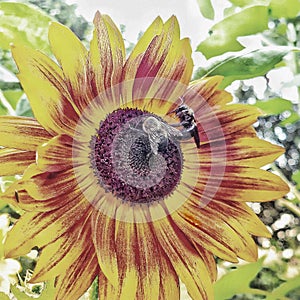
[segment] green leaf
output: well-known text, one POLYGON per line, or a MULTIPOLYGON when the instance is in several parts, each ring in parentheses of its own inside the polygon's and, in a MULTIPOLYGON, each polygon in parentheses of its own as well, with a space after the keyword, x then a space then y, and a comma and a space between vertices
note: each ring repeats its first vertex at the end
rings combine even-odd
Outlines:
MULTIPOLYGON (((55 293, 54 280, 51 281, 47 282, 46 281, 45 287, 42 292, 41 295, 37 298, 40 300, 44 300, 55 299, 55 293)), ((15 286, 11 286, 11 290, 15 297, 19 300, 31 300, 34 299, 30 296, 21 291, 15 286)))
POLYGON ((220 22, 214 25, 210 30, 210 36, 197 46, 197 50, 203 53, 206 58, 210 58, 224 53, 230 51, 238 51, 243 49, 244 47, 237 41, 237 37, 249 35, 257 33, 262 31, 268 28, 268 10, 267 6, 255 6, 247 8, 243 10, 227 17, 220 22))
POLYGON ((297 189, 299 189, 300 191, 300 170, 298 170, 292 175, 292 179, 296 184, 297 189))
POLYGON ((23 96, 17 104, 16 109, 16 115, 20 116, 33 117, 33 113, 29 102, 24 93, 23 96))
POLYGON ((55 299, 56 288, 55 287, 55 278, 54 280, 48 281, 45 283, 45 287, 41 295, 38 299, 40 300, 44 300, 55 299))
POLYGON ((6 293, 0 292, 0 299, 5 300, 9 300, 11 299, 7 296, 9 295, 4 294, 6 293))
POLYGON ((6 82, 0 81, 0 90, 4 91, 9 90, 17 89, 21 89, 21 87, 20 83, 16 82, 6 82))
POLYGON ((2 91, 0 89, 0 115, 5 115, 7 114, 14 115, 14 110, 11 105, 7 100, 4 95, 2 91))
POLYGON ((290 292, 295 289, 300 287, 300 278, 298 275, 296 278, 290 279, 284 283, 283 283, 277 288, 272 291, 272 294, 266 297, 265 300, 275 300, 283 298, 290 292))
POLYGON ((21 43, 40 50, 50 53, 50 49, 47 36, 48 36, 48 32, 49 22, 54 20, 36 7, 23 4, 24 3, 2 2, 0 4, 0 16, 1 14, 0 23, 0 47, 3 49, 10 49, 10 43, 21 43))
POLYGON ((16 286, 12 285, 11 286, 11 290, 16 299, 21 300, 32 300, 32 297, 29 296, 23 292, 19 290, 16 286))
POLYGON ((88 293, 89 297, 90 300, 98 300, 98 294, 99 290, 98 277, 96 277, 91 286, 89 289, 88 293))
POLYGON ((248 264, 237 268, 237 270, 232 271, 226 274, 222 277, 214 284, 214 288, 215 300, 229 299, 234 296, 249 291, 249 284, 262 268, 265 257, 263 257, 256 262, 248 264))
POLYGON ((0 115, 7 115, 8 114, 8 110, 6 106, 4 105, 2 101, 0 101, 0 115))
MULTIPOLYGON (((5 201, 0 198, 0 212, 3 208, 4 207, 8 204, 5 202, 5 201)), ((3 252, 1 249, 1 254, 3 252)))
POLYGON ((275 18, 294 18, 299 14, 300 10, 300 1, 298 0, 271 0, 269 8, 270 8, 271 16, 275 18))
POLYGON ((224 88, 236 80, 242 80, 264 75, 283 59, 283 57, 296 48, 281 46, 271 46, 249 51, 245 50, 238 53, 231 53, 209 60, 209 66, 206 68, 197 70, 195 77, 197 79, 206 76, 221 75, 225 77, 220 87, 220 88, 224 88))
POLYGON ((279 98, 273 98, 266 101, 259 101, 255 104, 253 105, 257 107, 260 109, 267 115, 277 115, 282 113, 286 111, 289 111, 293 109, 293 105, 291 101, 285 99, 279 98))
POLYGON ((200 9, 201 14, 206 18, 213 20, 214 18, 214 10, 210 0, 197 0, 198 4, 198 5, 200 9))
POLYGON ((14 90, 7 90, 3 91, 3 94, 14 110, 15 109, 16 109, 17 104, 21 97, 24 93, 22 90, 16 89, 14 90))

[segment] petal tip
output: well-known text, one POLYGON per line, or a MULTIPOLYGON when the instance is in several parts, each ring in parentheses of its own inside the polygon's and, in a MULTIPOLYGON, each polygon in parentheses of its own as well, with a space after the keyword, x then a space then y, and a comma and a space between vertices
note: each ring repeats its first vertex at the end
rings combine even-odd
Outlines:
POLYGON ((172 16, 168 19, 174 21, 178 21, 176 15, 172 14, 174 15, 170 15, 172 16))
POLYGON ((102 16, 102 15, 99 10, 97 10, 94 17, 93 22, 94 23, 98 23, 100 20, 102 16))
POLYGON ((60 27, 62 25, 60 23, 53 21, 51 21, 49 25, 49 31, 56 28, 60 27))
POLYGON ((286 151, 287 150, 283 147, 278 145, 272 144, 272 146, 275 152, 275 149, 278 155, 278 157, 285 153, 286 151))
POLYGON ((208 83, 211 85, 216 87, 217 89, 218 87, 223 80, 224 78, 224 76, 220 75, 216 75, 208 78, 208 83))
POLYGON ((154 23, 163 23, 163 21, 161 17, 159 16, 157 16, 153 22, 154 23))
POLYGON ((57 35, 62 35, 65 33, 61 31, 64 30, 70 30, 66 26, 58 22, 52 21, 51 20, 49 27, 48 34, 48 38, 51 44, 51 41, 55 40, 55 37, 59 36, 57 35))
POLYGON ((290 188, 284 181, 284 185, 283 192, 285 192, 285 195, 289 193, 290 192, 290 188))

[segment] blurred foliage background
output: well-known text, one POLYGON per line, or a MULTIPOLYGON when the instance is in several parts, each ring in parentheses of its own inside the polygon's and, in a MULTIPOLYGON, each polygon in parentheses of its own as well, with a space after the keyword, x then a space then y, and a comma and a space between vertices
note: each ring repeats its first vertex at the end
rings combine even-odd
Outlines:
MULTIPOLYGON (((258 135, 267 140, 285 147, 286 153, 273 164, 266 167, 280 176, 290 185, 291 192, 283 199, 268 203, 255 203, 251 205, 253 209, 273 233, 272 239, 257 238, 260 258, 258 262, 250 264, 241 263, 237 265, 217 259, 220 277, 215 286, 215 300, 230 299, 265 299, 269 300, 286 299, 300 300, 300 191, 300 108, 299 104, 300 86, 300 0, 230 0, 224 11, 224 18, 211 27, 206 38, 194 50, 201 53, 204 63, 195 67, 194 79, 209 75, 224 75, 222 86, 234 94, 234 101, 256 106, 262 110, 264 114, 254 125, 258 135)), ((16 76, 17 70, 11 56, 10 43, 22 43, 41 50, 51 56, 47 36, 48 23, 52 20, 56 20, 70 27, 83 42, 87 43, 92 27, 83 17, 76 14, 76 5, 68 5, 62 0, 26 0, 10 2, 0 1, 0 115, 8 115, 33 116, 27 99, 16 76)), ((3 245, 0 245, 0 299, 31 299, 36 296, 43 300, 53 299, 54 283, 50 282, 32 285, 28 283, 39 252, 34 248, 27 256, 12 260, 3 259, 3 245)), ((3 241, 8 230, 23 212, 8 205, 0 200, 0 237, 3 241)), ((209 0, 197 0, 202 16, 209 19, 214 19, 214 4, 209 0)), ((81 299, 96 299, 97 282, 81 299)), ((16 178, 2 177, 0 181, 1 192, 16 178)), ((182 286, 182 299, 190 299, 182 286)), ((120 24, 121 31, 126 30, 125 26, 120 24)), ((134 46, 129 42, 128 51, 134 46)))

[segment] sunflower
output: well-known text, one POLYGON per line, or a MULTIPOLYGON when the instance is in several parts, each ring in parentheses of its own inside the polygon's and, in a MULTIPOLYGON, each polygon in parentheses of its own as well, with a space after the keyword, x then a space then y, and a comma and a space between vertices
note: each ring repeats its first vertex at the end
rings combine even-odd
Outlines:
POLYGON ((49 40, 56 62, 40 52, 21 45, 12 45, 12 53, 19 69, 18 76, 31 105, 35 119, 16 116, 0 116, 1 136, 1 175, 23 175, 1 196, 7 201, 23 209, 24 213, 8 234, 5 245, 6 258, 27 254, 34 246, 39 248, 39 257, 31 282, 38 282, 56 278, 57 299, 76 299, 82 295, 96 278, 99 282, 99 299, 168 299, 180 299, 179 280, 184 283, 192 299, 213 299, 212 284, 217 278, 215 256, 235 263, 240 258, 249 261, 257 260, 257 247, 251 236, 270 236, 269 232, 247 205, 246 201, 269 201, 283 196, 289 190, 280 178, 260 168, 283 153, 283 149, 257 138, 252 125, 260 114, 254 107, 231 103, 231 94, 217 88, 222 79, 218 76, 190 82, 193 65, 189 40, 180 38, 178 21, 174 15, 164 23, 160 18, 155 19, 127 58, 121 34, 110 18, 97 12, 94 19, 95 30, 88 51, 69 29, 58 23, 51 23, 49 30, 49 40), (197 131, 200 138, 200 147, 197 146, 197 131))

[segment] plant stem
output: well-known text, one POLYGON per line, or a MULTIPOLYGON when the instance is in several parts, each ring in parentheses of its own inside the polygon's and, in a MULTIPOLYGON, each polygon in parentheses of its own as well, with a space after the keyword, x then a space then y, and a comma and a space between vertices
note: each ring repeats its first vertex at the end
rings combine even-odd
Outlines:
POLYGON ((280 176, 285 183, 289 186, 290 190, 294 195, 300 203, 300 193, 295 185, 290 182, 279 168, 274 164, 272 164, 272 170, 280 176))
POLYGON ((288 200, 284 199, 278 199, 277 202, 280 206, 283 206, 290 210, 290 211, 296 215, 300 218, 300 208, 288 200))
MULTIPOLYGON (((296 199, 300 202, 300 193, 295 185, 294 185, 289 181, 278 167, 274 164, 272 166, 273 171, 279 175, 285 183, 289 186, 290 190, 294 195, 296 199)), ((277 203, 281 206, 285 207, 288 209, 293 213, 299 217, 300 217, 300 208, 296 205, 290 201, 283 198, 279 199, 278 198, 277 203)))

